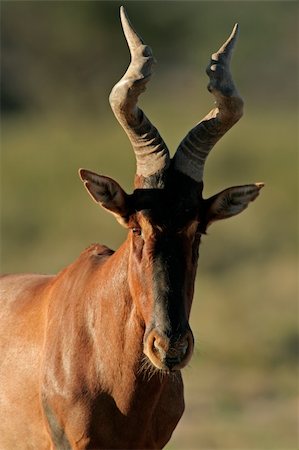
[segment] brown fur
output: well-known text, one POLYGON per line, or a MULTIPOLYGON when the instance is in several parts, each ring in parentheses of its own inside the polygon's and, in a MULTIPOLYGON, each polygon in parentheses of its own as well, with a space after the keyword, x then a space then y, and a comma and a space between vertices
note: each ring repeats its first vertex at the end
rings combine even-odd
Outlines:
POLYGON ((0 449, 26 448, 39 449, 52 449, 56 438, 56 448, 90 449, 105 448, 162 448, 169 439, 183 411, 184 406, 182 381, 179 372, 170 375, 141 370, 142 354, 143 324, 129 293, 127 283, 128 245, 124 244, 116 254, 98 245, 91 246, 71 265, 55 277, 32 275, 9 276, 3 277, 1 290, 5 300, 1 305, 2 324, 1 329, 1 364, 0 381, 2 388, 1 403, 4 413, 1 418, 0 429, 0 449), (57 437, 53 436, 49 428, 49 420, 56 431, 57 437), (115 270, 116 259, 119 270, 115 270))

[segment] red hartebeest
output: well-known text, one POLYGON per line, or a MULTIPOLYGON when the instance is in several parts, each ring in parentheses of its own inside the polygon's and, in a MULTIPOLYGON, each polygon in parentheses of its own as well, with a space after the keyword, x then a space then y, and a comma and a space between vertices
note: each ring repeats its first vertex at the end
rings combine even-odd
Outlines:
POLYGON ((130 139, 137 159, 137 169, 134 192, 128 195, 113 179, 80 169, 80 176, 92 198, 111 213, 129 230, 127 241, 115 252, 102 245, 93 245, 82 253, 76 261, 55 276, 25 274, 3 276, 1 287, 1 346, 0 399, 1 405, 0 450, 42 449, 160 449, 167 443, 184 410, 183 387, 180 370, 189 363, 193 350, 193 336, 188 322, 192 301, 200 238, 211 222, 241 213, 259 194, 262 183, 229 188, 206 200, 202 198, 204 162, 211 148, 241 116, 243 103, 234 85, 229 68, 230 59, 237 35, 237 25, 225 44, 213 55, 207 70, 210 79, 209 90, 216 98, 216 106, 182 141, 173 159, 159 133, 137 105, 137 99, 151 76, 151 68, 154 61, 151 50, 134 31, 122 8, 121 20, 132 58, 127 72, 111 91, 110 102, 114 113, 130 139))

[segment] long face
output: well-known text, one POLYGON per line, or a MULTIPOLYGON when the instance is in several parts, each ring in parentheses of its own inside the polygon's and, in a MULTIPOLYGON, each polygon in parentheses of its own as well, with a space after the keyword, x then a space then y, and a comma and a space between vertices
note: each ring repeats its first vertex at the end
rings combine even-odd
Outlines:
POLYGON ((200 195, 185 197, 182 192, 178 195, 176 187, 172 185, 171 189, 155 190, 151 192, 144 191, 135 192, 135 197, 139 197, 135 209, 140 209, 130 216, 128 221, 130 249, 129 272, 129 284, 135 302, 144 322, 145 329, 144 340, 144 352, 154 366, 163 370, 173 370, 180 369, 186 365, 190 359, 193 351, 193 336, 189 324, 189 317, 191 308, 200 239, 199 224, 200 195), (142 194, 144 194, 145 209, 142 204, 142 194))
POLYGON ((258 195, 261 185, 248 185, 230 188, 206 200, 201 199, 203 185, 176 171, 169 170, 167 183, 159 188, 143 187, 135 190, 130 196, 112 179, 82 169, 79 174, 89 193, 95 201, 114 215, 118 221, 128 228, 129 261, 128 280, 132 297, 144 325, 144 353, 156 368, 167 371, 180 369, 186 365, 192 356, 193 348, 193 336, 188 322, 191 308, 198 255, 200 236, 213 221, 232 216, 242 211, 258 195))

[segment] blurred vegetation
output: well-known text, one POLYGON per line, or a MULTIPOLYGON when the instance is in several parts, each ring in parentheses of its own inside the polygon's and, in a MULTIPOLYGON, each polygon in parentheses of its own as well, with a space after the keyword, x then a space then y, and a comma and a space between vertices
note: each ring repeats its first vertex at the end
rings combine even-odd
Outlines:
MULTIPOLYGON (((217 146, 208 159, 205 174, 205 196, 232 185, 263 180, 267 184, 259 199, 240 216, 214 225, 202 242, 197 286, 191 320, 197 343, 197 350, 190 367, 184 370, 186 393, 186 412, 167 449, 292 450, 298 448, 297 421, 298 359, 298 87, 298 3, 289 1, 267 2, 131 2, 125 2, 133 23, 153 49, 158 62, 156 73, 140 103, 156 124, 173 151, 190 127, 206 113, 212 104, 204 71, 210 56, 226 38, 235 22, 240 22, 241 33, 233 63, 233 72, 246 106, 246 116, 217 146)), ((111 88, 124 72, 130 58, 118 19, 119 2, 1 1, 1 56, 2 166, 1 175, 2 199, 1 266, 3 272, 15 271, 56 272, 69 263, 91 242, 99 241, 116 248, 125 237, 125 231, 108 215, 89 200, 76 173, 79 167, 85 167, 116 178, 128 192, 133 188, 134 160, 129 143, 110 111, 108 97, 111 88)))

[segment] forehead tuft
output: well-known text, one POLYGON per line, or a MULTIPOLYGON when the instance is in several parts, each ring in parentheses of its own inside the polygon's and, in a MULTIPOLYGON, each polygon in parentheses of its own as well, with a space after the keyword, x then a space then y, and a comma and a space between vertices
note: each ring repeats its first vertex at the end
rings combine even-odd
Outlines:
POLYGON ((134 210, 138 212, 136 219, 143 222, 145 224, 146 222, 155 227, 159 227, 165 229, 180 229, 186 226, 191 222, 197 220, 199 207, 199 198, 196 203, 178 196, 178 197, 171 195, 163 190, 159 192, 154 192, 150 199, 150 194, 148 191, 143 199, 139 198, 135 205, 134 210))

